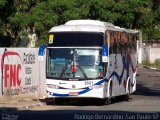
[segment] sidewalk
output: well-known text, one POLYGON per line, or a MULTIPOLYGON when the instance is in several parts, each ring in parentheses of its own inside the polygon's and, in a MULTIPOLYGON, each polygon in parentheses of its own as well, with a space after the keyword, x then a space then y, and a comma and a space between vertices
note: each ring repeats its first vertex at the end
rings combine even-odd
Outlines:
POLYGON ((5 109, 14 108, 19 110, 24 109, 22 110, 26 109, 27 111, 27 109, 39 106, 43 106, 47 104, 44 102, 39 101, 41 100, 35 99, 36 100, 32 99, 23 99, 25 100, 20 100, 10 101, 8 102, 0 103, 0 109, 5 109))
POLYGON ((160 72, 160 68, 150 67, 152 66, 141 65, 145 68, 146 68, 158 71, 160 72))

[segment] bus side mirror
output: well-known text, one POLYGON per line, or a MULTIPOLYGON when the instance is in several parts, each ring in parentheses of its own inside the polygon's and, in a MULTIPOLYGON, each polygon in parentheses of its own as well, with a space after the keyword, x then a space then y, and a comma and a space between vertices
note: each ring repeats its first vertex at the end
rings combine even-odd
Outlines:
POLYGON ((107 45, 103 45, 102 52, 102 62, 108 62, 108 46, 107 45))
POLYGON ((43 43, 42 45, 40 45, 38 53, 38 61, 43 61, 44 59, 44 51, 46 47, 43 43))

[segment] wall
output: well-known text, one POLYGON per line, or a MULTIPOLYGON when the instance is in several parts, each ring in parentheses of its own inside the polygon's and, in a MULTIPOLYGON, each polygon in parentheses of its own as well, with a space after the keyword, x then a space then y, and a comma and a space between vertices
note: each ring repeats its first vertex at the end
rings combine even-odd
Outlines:
POLYGON ((153 47, 147 46, 143 46, 142 49, 142 62, 144 60, 148 60, 152 63, 154 63, 156 59, 160 59, 160 47, 153 47))
POLYGON ((37 99, 42 97, 46 95, 45 84, 45 58, 44 61, 38 61, 38 48, 0 48, 0 102, 13 100, 18 99, 30 98, 37 99))

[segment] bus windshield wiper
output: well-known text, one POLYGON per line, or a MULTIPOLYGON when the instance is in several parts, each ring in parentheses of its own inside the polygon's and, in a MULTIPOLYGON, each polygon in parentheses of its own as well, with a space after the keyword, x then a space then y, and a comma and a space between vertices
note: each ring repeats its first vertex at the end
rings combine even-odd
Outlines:
POLYGON ((64 73, 67 69, 69 62, 66 62, 66 63, 60 75, 60 77, 61 79, 64 73))
POLYGON ((78 66, 79 70, 81 71, 85 79, 89 79, 88 78, 83 68, 79 65, 78 66))

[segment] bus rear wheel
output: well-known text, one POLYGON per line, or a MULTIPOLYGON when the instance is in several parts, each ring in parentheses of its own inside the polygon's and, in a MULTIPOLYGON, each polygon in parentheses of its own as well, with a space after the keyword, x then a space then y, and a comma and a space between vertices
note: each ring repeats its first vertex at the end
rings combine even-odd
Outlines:
POLYGON ((107 100, 106 98, 102 99, 97 99, 96 101, 96 105, 101 106, 106 104, 107 100))
POLYGON ((124 96, 124 100, 127 101, 129 101, 130 93, 130 86, 131 88, 130 79, 128 82, 128 90, 126 91, 128 91, 126 95, 124 96))

